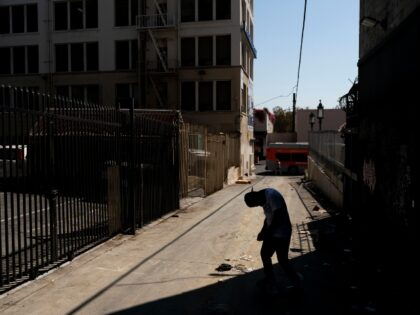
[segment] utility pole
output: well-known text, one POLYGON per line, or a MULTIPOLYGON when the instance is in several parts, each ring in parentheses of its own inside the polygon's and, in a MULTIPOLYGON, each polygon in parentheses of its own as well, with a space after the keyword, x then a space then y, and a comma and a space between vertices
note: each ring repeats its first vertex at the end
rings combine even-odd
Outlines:
POLYGON ((295 129, 295 123, 296 107, 296 93, 293 93, 293 100, 292 117, 292 132, 293 132, 297 131, 295 129))

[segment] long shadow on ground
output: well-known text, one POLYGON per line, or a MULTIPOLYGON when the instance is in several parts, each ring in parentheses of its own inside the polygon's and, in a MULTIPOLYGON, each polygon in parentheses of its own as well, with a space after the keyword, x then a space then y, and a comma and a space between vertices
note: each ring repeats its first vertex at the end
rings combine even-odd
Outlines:
MULTIPOLYGON (((239 276, 229 277, 230 272, 214 273, 220 281, 212 285, 177 295, 138 305, 112 313, 116 315, 147 314, 321 314, 325 315, 350 314, 359 314, 352 310, 348 300, 347 267, 345 263, 347 259, 345 252, 339 247, 339 243, 332 240, 334 232, 331 227, 334 223, 329 219, 316 221, 315 226, 308 226, 309 232, 313 231, 323 237, 318 237, 315 244, 317 247, 312 253, 304 254, 292 260, 295 267, 304 277, 304 291, 302 295, 292 295, 285 290, 279 299, 268 298, 256 287, 256 282, 263 277, 263 270, 256 270, 239 276)), ((277 275, 282 288, 286 288, 288 284, 280 268, 276 265, 277 275)), ((140 283, 138 290, 142 290, 140 283)))

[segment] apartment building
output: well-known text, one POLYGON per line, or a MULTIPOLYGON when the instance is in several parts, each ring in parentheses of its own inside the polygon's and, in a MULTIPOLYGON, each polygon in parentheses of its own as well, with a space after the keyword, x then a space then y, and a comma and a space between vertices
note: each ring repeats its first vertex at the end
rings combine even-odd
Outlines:
POLYGON ((253 114, 253 61, 256 56, 256 50, 253 44, 253 0, 0 0, 0 84, 30 87, 92 102, 113 103, 121 107, 128 107, 134 98, 136 107, 155 109, 180 109, 185 121, 208 126, 210 131, 235 134, 240 138, 241 174, 251 173, 253 165, 253 114))

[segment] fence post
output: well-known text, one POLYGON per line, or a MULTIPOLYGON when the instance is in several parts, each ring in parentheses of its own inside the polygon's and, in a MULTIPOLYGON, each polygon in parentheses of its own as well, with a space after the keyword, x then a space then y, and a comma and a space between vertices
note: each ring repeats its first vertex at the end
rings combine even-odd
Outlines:
POLYGON ((50 226, 51 248, 51 258, 52 262, 56 261, 58 257, 57 236, 57 206, 58 190, 53 188, 55 183, 55 171, 54 132, 54 123, 53 119, 49 116, 48 127, 48 139, 49 161, 49 185, 50 189, 48 198, 49 202, 50 218, 50 226))
POLYGON ((134 173, 135 169, 134 165, 135 163, 135 136, 134 113, 134 103, 135 99, 133 97, 130 108, 130 133, 129 164, 128 185, 129 195, 129 199, 128 203, 129 207, 129 216, 131 220, 131 232, 134 236, 136 232, 136 216, 135 205, 134 186, 135 188, 134 181, 135 177, 134 173))
POLYGON ((58 190, 54 189, 51 189, 49 196, 50 219, 50 224, 51 246, 51 258, 52 262, 53 262, 57 261, 58 257, 57 236, 57 206, 58 190))

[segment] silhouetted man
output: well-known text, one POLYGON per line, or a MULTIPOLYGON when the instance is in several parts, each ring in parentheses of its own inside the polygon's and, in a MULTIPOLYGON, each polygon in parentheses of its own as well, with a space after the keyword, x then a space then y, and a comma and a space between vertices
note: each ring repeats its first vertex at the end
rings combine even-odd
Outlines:
POLYGON ((271 257, 276 252, 279 265, 283 268, 293 285, 297 289, 301 289, 301 281, 299 276, 288 259, 288 255, 291 236, 292 228, 286 204, 283 197, 280 192, 272 188, 269 188, 258 191, 252 191, 244 195, 245 204, 250 207, 255 207, 259 206, 263 207, 265 216, 264 224, 257 237, 257 241, 263 241, 261 249, 261 257, 264 269, 265 277, 264 282, 268 290, 276 290, 276 284, 271 257))

